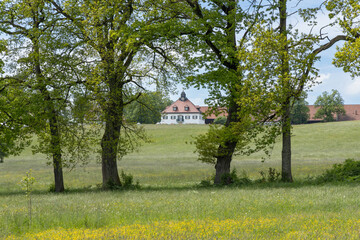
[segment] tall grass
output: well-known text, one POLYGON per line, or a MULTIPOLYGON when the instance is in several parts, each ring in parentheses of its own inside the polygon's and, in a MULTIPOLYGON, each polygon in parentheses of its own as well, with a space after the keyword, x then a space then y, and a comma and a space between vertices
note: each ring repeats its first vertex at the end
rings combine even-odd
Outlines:
MULTIPOLYGON (((203 179, 211 177, 214 172, 214 166, 199 162, 194 152, 194 145, 189 144, 196 135, 207 131, 208 126, 204 125, 146 125, 145 127, 153 141, 145 145, 137 152, 127 156, 119 162, 119 169, 123 169, 126 173, 130 173, 144 186, 177 186, 192 185, 199 182, 203 179)), ((360 128, 360 121, 326 123, 294 126, 292 139, 293 165, 293 172, 295 180, 310 175, 318 175, 335 163, 341 162, 348 158, 359 158, 360 152, 358 145, 360 138, 358 132, 360 128)), ((0 192, 16 191, 18 181, 30 167, 38 181, 36 188, 40 190, 47 190, 53 181, 52 168, 46 165, 47 159, 42 155, 32 155, 28 148, 22 155, 5 159, 5 163, 0 164, 0 192)), ((274 147, 271 157, 262 162, 263 155, 259 153, 249 156, 235 156, 232 165, 237 168, 238 172, 246 171, 251 178, 259 178, 259 171, 266 171, 270 167, 280 169, 281 161, 281 146, 280 139, 274 147)), ((67 188, 81 188, 101 183, 101 165, 95 160, 99 158, 94 154, 89 164, 84 167, 79 167, 71 171, 65 169, 65 184, 67 188)))
MULTIPOLYGON (((47 166, 45 157, 41 155, 32 155, 29 149, 19 156, 6 159, 0 166, 0 238, 54 239, 69 236, 80 239, 93 239, 97 238, 122 239, 136 238, 153 239, 166 238, 171 239, 222 238, 226 239, 251 238, 295 239, 314 238, 335 238, 346 239, 359 237, 360 202, 359 197, 360 189, 357 184, 313 186, 299 183, 291 184, 275 184, 247 186, 242 188, 203 188, 195 187, 200 181, 211 176, 214 172, 213 166, 196 161, 196 156, 193 152, 194 146, 186 143, 192 140, 191 136, 206 132, 208 126, 184 125, 145 125, 154 142, 144 145, 139 152, 128 155, 119 162, 119 168, 134 175, 135 180, 139 180, 143 189, 124 191, 100 191, 95 187, 101 180, 101 167, 94 159, 84 168, 77 168, 72 171, 65 171, 65 185, 70 191, 64 194, 54 194, 47 191, 53 180, 51 166, 47 166), (30 167, 36 180, 34 187, 32 224, 29 228, 27 213, 27 200, 18 183, 30 167)), ((358 159, 360 155, 359 140, 360 121, 295 126, 293 134, 293 166, 294 178, 299 181, 309 175, 316 176, 334 163, 341 162, 346 158, 358 159)), ((263 156, 259 153, 248 157, 236 156, 233 164, 240 173, 243 169, 252 178, 260 178, 259 171, 266 171, 268 167, 280 168, 281 144, 275 144, 271 158, 261 162, 263 156)))

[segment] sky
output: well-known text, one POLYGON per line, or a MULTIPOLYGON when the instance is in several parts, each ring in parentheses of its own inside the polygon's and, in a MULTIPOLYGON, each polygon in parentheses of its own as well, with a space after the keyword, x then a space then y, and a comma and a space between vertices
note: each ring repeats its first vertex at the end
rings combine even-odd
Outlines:
MULTIPOLYGON (((315 64, 315 67, 319 69, 319 78, 316 80, 320 83, 312 87, 308 93, 307 101, 311 106, 315 102, 317 97, 325 91, 330 92, 334 89, 339 91, 343 99, 345 104, 360 104, 360 77, 352 79, 349 73, 344 73, 341 68, 336 68, 332 63, 333 57, 336 51, 336 47, 333 46, 330 50, 320 55, 321 57, 320 61, 315 64)), ((177 100, 180 96, 181 91, 184 90, 190 100, 196 105, 205 106, 204 100, 208 97, 208 93, 207 89, 202 89, 198 90, 194 88, 185 88, 181 85, 177 85, 177 94, 171 94, 170 97, 173 101, 177 100)))
MULTIPOLYGON (((332 63, 333 57, 336 51, 336 45, 320 54, 321 59, 314 66, 319 69, 319 79, 316 80, 322 83, 315 86, 309 91, 307 100, 309 104, 314 104, 317 97, 325 91, 331 92, 332 88, 338 90, 343 98, 345 104, 360 104, 360 77, 352 79, 349 73, 344 73, 342 69, 335 67, 332 63)), ((174 101, 178 99, 182 90, 185 90, 188 98, 196 105, 205 105, 204 100, 210 96, 207 89, 186 88, 178 83, 177 88, 177 93, 173 94, 170 94, 170 99, 174 101)), ((299 7, 302 8, 312 7, 316 6, 324 0, 289 0, 290 3, 288 9, 289 12, 293 11, 299 7), (295 7, 296 3, 299 6, 295 7)), ((295 15, 291 18, 289 22, 301 31, 307 32, 309 28, 306 23, 304 23, 295 15)), ((329 23, 328 14, 324 11, 318 15, 318 27, 312 31, 319 31, 319 28, 328 24, 329 23)), ((335 27, 327 29, 330 38, 331 37, 341 34, 341 29, 335 26, 335 27)), ((337 45, 341 47, 341 44, 337 45)))
MULTIPOLYGON (((343 99, 345 104, 360 104, 360 77, 352 79, 349 73, 344 73, 341 68, 337 68, 332 64, 333 58, 336 52, 336 46, 342 46, 342 43, 340 43, 323 52, 319 56, 322 58, 314 65, 319 71, 319 78, 316 80, 321 83, 313 87, 312 87, 308 94, 307 102, 313 105, 317 97, 325 91, 330 92, 334 89, 338 90, 343 99)), ((194 88, 185 89, 182 85, 178 85, 178 94, 170 94, 170 98, 174 100, 178 99, 182 90, 184 89, 189 99, 196 105, 205 105, 204 101, 208 96, 208 91, 205 89, 198 90, 194 88)), ((318 15, 318 27, 312 31, 319 31, 321 26, 326 26, 330 21, 326 12, 324 11, 318 15)), ((290 19, 289 23, 296 26, 301 31, 307 32, 308 26, 296 17, 292 19, 290 19)), ((299 6, 303 8, 316 6, 313 5, 322 1, 317 0, 302 0, 299 6)), ((336 26, 332 28, 327 28, 328 35, 330 38, 342 33, 341 29, 336 26)), ((293 7, 289 6, 289 11, 291 11, 293 7)))

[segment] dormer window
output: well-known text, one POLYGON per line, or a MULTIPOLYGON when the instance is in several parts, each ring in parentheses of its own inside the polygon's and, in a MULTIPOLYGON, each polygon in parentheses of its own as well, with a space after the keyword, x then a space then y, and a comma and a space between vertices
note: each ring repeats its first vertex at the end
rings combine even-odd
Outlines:
POLYGON ((186 110, 184 111, 189 111, 189 107, 187 106, 186 105, 184 109, 186 110))
POLYGON ((173 111, 177 111, 178 107, 177 109, 177 106, 174 106, 173 109, 173 111))

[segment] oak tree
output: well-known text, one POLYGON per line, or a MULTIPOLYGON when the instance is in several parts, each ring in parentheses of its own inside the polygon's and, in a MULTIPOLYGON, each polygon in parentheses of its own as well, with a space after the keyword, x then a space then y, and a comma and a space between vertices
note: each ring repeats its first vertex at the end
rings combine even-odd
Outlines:
POLYGON ((273 99, 278 105, 272 110, 280 117, 282 136, 282 181, 292 181, 291 162, 291 112, 294 103, 300 98, 302 93, 306 88, 315 84, 318 70, 314 67, 314 63, 319 59, 319 54, 328 49, 338 42, 347 40, 346 35, 339 35, 329 39, 322 31, 316 33, 312 30, 317 25, 316 16, 317 12, 321 10, 322 4, 315 8, 297 9, 298 4, 294 3, 295 7, 290 8, 296 12, 288 13, 288 5, 293 2, 285 0, 271 1, 273 11, 269 20, 256 28, 252 52, 253 57, 262 66, 253 73, 258 79, 268 79, 268 87, 273 90, 273 99), (297 13, 300 20, 307 22, 310 27, 308 32, 301 31, 288 23, 289 18, 297 13), (271 71, 264 71, 260 69, 271 69, 271 71))
POLYGON ((138 128, 134 125, 129 125, 124 116, 125 107, 138 99, 145 89, 145 82, 152 82, 158 85, 162 85, 161 81, 166 81, 165 75, 161 75, 168 66, 173 66, 175 55, 170 53, 174 44, 169 44, 165 36, 174 30, 176 19, 164 13, 163 10, 168 1, 150 0, 145 1, 135 0, 118 1, 114 0, 107 1, 97 0, 93 1, 81 0, 67 0, 61 1, 49 0, 56 11, 62 15, 73 28, 73 34, 79 38, 88 51, 92 53, 91 58, 94 62, 90 66, 90 73, 87 79, 87 87, 91 92, 101 111, 101 119, 105 127, 101 142, 102 182, 104 189, 113 186, 121 186, 117 165, 117 160, 138 146, 140 139, 146 139, 142 128, 138 128))
POLYGON ((185 82, 189 85, 197 87, 206 87, 211 94, 206 101, 212 108, 208 113, 216 112, 219 107, 227 109, 228 116, 224 127, 212 126, 207 134, 198 136, 195 142, 199 156, 199 160, 214 164, 216 169, 215 184, 220 184, 222 176, 229 175, 232 158, 234 153, 241 154, 250 154, 261 149, 273 142, 276 132, 274 128, 264 123, 273 117, 269 112, 269 107, 261 102, 267 98, 257 95, 257 101, 250 100, 255 93, 250 86, 244 68, 244 60, 239 57, 239 53, 248 48, 253 28, 264 16, 262 1, 241 1, 229 0, 223 1, 211 0, 207 1, 189 0, 181 1, 173 1, 181 15, 181 19, 183 23, 183 29, 179 31, 180 39, 182 43, 182 53, 190 67, 192 65, 193 71, 185 82))
POLYGON ((83 61, 77 57, 79 53, 73 48, 77 43, 76 37, 69 34, 68 28, 60 23, 61 18, 52 8, 48 1, 40 0, 25 0, 11 1, 7 0, 1 2, 0 15, 0 31, 8 37, 7 66, 8 70, 1 79, 5 86, 7 103, 13 103, 13 109, 7 117, 20 126, 37 135, 38 143, 34 147, 34 152, 40 152, 45 154, 51 159, 54 172, 55 192, 64 192, 63 167, 79 158, 86 159, 89 153, 85 149, 91 146, 83 142, 88 138, 83 138, 86 129, 64 113, 72 106, 71 98, 74 92, 81 92, 83 88, 79 86, 83 79, 77 66, 83 61))

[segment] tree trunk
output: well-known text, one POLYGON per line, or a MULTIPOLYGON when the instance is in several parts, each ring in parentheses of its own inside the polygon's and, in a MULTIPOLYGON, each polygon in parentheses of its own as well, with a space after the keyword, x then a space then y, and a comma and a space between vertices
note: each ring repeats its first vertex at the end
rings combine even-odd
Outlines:
POLYGON ((291 134, 290 109, 290 105, 291 104, 287 103, 284 116, 283 115, 282 124, 282 181, 287 182, 291 182, 293 181, 292 177, 291 164, 291 134))
MULTIPOLYGON (((222 182, 222 178, 225 174, 229 174, 230 172, 231 163, 233 154, 235 150, 237 144, 236 137, 232 140, 227 141, 223 144, 219 145, 218 150, 218 155, 216 158, 216 162, 215 166, 216 172, 214 183, 215 184, 230 184, 232 181, 232 179, 224 179, 224 182, 222 182)), ((234 102, 232 102, 229 107, 228 112, 228 117, 224 127, 229 127, 232 122, 234 122, 238 121, 237 117, 238 105, 234 102)))
POLYGON ((237 143, 233 141, 230 141, 225 144, 227 145, 220 145, 217 152, 221 152, 222 156, 217 156, 217 161, 215 165, 216 173, 215 177, 214 184, 223 184, 227 185, 231 183, 232 183, 232 178, 231 180, 230 176, 226 179, 222 179, 224 175, 228 175, 230 172, 230 165, 232 160, 232 156, 235 150, 236 145, 237 143))
POLYGON ((102 183, 103 188, 108 188, 114 186, 121 186, 120 180, 117 167, 117 151, 119 139, 120 130, 113 126, 118 124, 110 118, 106 122, 105 131, 101 141, 102 153, 102 169, 103 185, 102 183))
POLYGON ((55 192, 62 192, 65 190, 64 188, 63 173, 61 163, 61 155, 59 156, 54 154, 53 158, 54 172, 55 188, 55 192))
POLYGON ((287 41, 287 16, 287 0, 279 0, 280 27, 280 34, 284 37, 285 43, 282 50, 281 57, 282 70, 281 71, 281 82, 283 91, 284 99, 282 109, 283 107, 282 116, 282 135, 283 139, 282 144, 282 181, 292 182, 291 163, 291 130, 290 107, 291 109, 290 103, 291 95, 290 72, 289 62, 288 55, 289 49, 287 41))
MULTIPOLYGON (((55 188, 55 192, 63 192, 64 190, 64 184, 62 166, 61 142, 60 137, 60 133, 57 119, 56 118, 56 113, 54 109, 52 109, 50 117, 49 118, 49 122, 51 138, 50 143, 53 156, 53 166, 54 174, 55 188)), ((51 106, 51 108, 54 108, 54 106, 51 106)), ((50 104, 52 105, 52 103, 48 103, 50 104)))
POLYGON ((116 78, 114 77, 110 83, 110 91, 107 106, 105 109, 105 129, 104 134, 101 141, 102 155, 102 172, 103 182, 102 184, 103 188, 110 188, 114 186, 121 186, 121 183, 118 172, 117 163, 118 145, 119 145, 121 125, 122 123, 123 109, 122 88, 116 84, 116 78))

